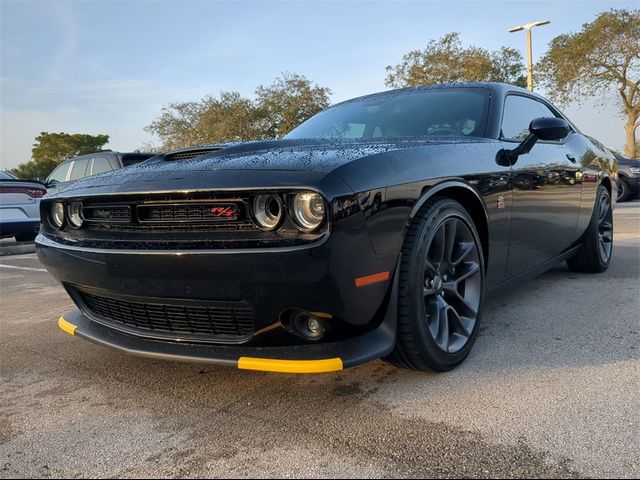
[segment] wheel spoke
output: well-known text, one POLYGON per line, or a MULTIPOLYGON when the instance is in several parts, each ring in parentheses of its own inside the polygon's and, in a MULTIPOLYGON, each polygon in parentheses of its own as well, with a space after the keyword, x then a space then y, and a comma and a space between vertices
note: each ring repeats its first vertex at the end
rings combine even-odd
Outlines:
POLYGON ((600 254, 602 259, 606 259, 607 258, 606 251, 604 244, 604 242, 600 239, 598 243, 598 246, 600 254))
POLYGON ((480 271, 480 266, 478 263, 474 262, 470 262, 470 263, 465 264, 470 266, 469 267, 467 271, 461 275, 456 279, 456 287, 462 282, 468 279, 480 271))
POLYGON ((450 316, 448 317, 454 321, 452 323, 455 328, 456 332, 461 334, 468 338, 471 333, 473 321, 467 318, 467 321, 471 321, 471 325, 466 324, 464 320, 465 317, 461 316, 455 309, 451 308, 448 311, 450 316))
POLYGON ((449 345, 449 341, 450 333, 448 316, 447 312, 448 306, 446 302, 439 296, 438 303, 438 329, 437 334, 435 337, 436 342, 444 351, 448 351, 449 345))
POLYGON ((451 265, 455 267, 459 265, 474 249, 475 247, 474 243, 470 242, 464 242, 459 244, 461 251, 457 259, 451 261, 451 265))
POLYGON ((444 258, 448 264, 451 264, 452 260, 453 251, 455 247, 456 243, 456 234, 458 221, 455 219, 448 219, 444 225, 445 235, 446 249, 444 258))

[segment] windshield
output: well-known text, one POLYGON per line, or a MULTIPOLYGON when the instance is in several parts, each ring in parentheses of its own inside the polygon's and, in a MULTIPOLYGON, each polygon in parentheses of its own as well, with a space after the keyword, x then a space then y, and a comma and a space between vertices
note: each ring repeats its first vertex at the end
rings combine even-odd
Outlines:
POLYGON ((362 139, 395 137, 449 136, 453 137, 484 136, 486 124, 489 97, 486 90, 477 88, 441 89, 400 91, 375 95, 342 103, 317 114, 290 132, 285 138, 293 139, 304 138, 323 138, 362 139))

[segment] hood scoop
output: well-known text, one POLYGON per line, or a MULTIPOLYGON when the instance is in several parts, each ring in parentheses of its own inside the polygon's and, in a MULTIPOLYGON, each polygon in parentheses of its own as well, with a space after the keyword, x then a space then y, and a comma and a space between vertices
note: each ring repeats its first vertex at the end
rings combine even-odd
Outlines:
POLYGON ((165 160, 170 161, 180 161, 192 159, 198 157, 214 152, 218 151, 223 149, 223 147, 201 147, 199 148, 187 149, 174 152, 165 155, 165 160))

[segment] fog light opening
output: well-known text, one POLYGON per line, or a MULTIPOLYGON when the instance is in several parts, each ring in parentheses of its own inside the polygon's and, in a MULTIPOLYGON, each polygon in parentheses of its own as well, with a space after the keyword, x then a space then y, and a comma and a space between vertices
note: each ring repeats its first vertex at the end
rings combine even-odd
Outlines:
POLYGON ((326 332, 326 328, 323 320, 309 313, 309 312, 300 311, 293 314, 290 321, 291 330, 298 336, 308 341, 317 341, 323 338, 326 332))

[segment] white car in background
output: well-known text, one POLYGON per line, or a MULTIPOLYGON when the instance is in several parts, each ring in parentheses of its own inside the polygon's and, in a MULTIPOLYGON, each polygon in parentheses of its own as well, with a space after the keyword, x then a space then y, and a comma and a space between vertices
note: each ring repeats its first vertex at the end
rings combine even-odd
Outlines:
POLYGON ((38 181, 26 180, 21 180, 6 172, 0 170, 0 238, 15 237, 16 241, 31 241, 36 237, 40 226, 40 200, 47 192, 45 185, 38 181))

